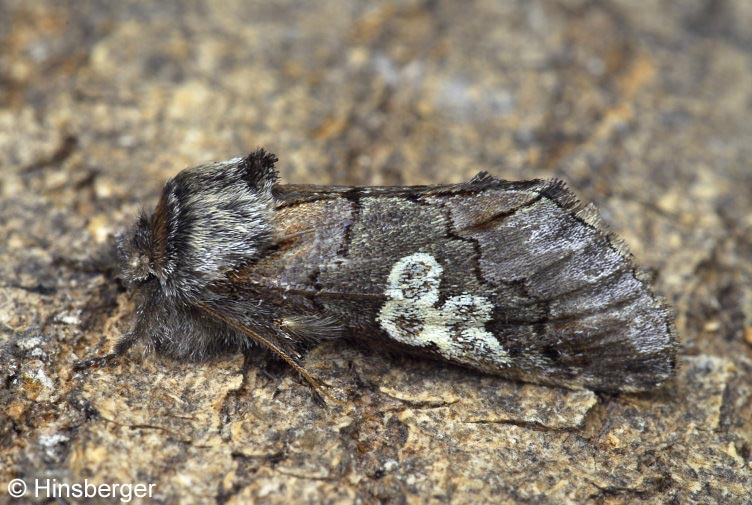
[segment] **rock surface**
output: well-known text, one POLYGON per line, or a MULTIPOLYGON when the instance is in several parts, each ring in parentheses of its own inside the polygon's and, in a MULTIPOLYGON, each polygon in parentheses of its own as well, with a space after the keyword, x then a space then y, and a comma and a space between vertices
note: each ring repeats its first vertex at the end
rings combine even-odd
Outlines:
POLYGON ((0 275, 0 502, 11 501, 5 486, 10 480, 154 484, 153 501, 167 503, 348 503, 401 502, 504 503, 749 503, 752 486, 752 128, 749 112, 752 101, 752 6, 744 0, 649 1, 385 2, 67 2, 6 0, 0 4, 0 275), (107 350, 132 321, 132 301, 98 258, 113 234, 132 221, 141 206, 152 207, 163 180, 185 166, 242 155, 259 145, 279 154, 282 180, 301 183, 416 184, 463 181, 482 169, 509 180, 560 176, 586 200, 597 202, 607 223, 630 244, 639 261, 654 272, 658 291, 674 305, 683 349, 677 378, 652 394, 612 396, 519 384, 425 362, 329 343, 312 350, 305 364, 351 404, 347 410, 323 408, 295 374, 262 355, 246 369, 240 357, 194 366, 136 352, 112 369, 73 373, 72 360, 107 350))

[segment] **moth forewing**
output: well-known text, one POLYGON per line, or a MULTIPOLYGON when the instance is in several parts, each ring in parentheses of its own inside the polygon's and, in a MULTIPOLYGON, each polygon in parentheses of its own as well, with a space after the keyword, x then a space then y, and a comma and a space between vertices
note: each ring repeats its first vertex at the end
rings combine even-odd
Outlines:
POLYGON ((491 373, 533 382, 610 391, 634 391, 648 389, 668 379, 675 367, 676 340, 671 313, 641 277, 624 245, 601 225, 593 205, 583 206, 560 181, 505 182, 481 174, 465 185, 406 188, 346 188, 296 187, 288 192, 283 185, 276 190, 277 206, 284 211, 284 223, 305 222, 317 232, 299 238, 297 243, 263 258, 258 272, 271 279, 276 271, 283 285, 315 301, 323 313, 337 317, 351 336, 368 340, 386 340, 411 353, 431 356, 491 373))
POLYGON ((540 383, 609 391, 637 391, 651 388, 667 379, 675 369, 676 341, 671 314, 639 274, 625 248, 600 223, 593 206, 582 206, 560 181, 506 182, 482 173, 465 184, 412 187, 359 187, 287 186, 277 183, 273 156, 259 150, 246 157, 187 169, 168 181, 154 216, 142 219, 120 245, 125 277, 147 295, 138 311, 137 338, 145 339, 157 350, 178 358, 205 358, 220 352, 254 352, 253 341, 277 353, 316 387, 316 381, 301 368, 295 356, 301 344, 347 336, 511 378, 540 383))

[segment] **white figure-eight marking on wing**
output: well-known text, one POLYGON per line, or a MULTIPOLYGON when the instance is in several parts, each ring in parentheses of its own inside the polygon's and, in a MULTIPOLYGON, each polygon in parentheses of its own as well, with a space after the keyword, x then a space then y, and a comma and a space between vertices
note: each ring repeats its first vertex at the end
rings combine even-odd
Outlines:
POLYGON ((493 304, 485 297, 464 293, 448 298, 443 305, 438 306, 440 283, 444 269, 433 256, 427 253, 419 252, 402 258, 395 263, 387 279, 386 295, 388 299, 379 312, 378 320, 381 326, 394 340, 411 346, 432 347, 448 360, 470 365, 503 366, 511 363, 508 353, 500 344, 494 335, 485 329, 485 323, 492 319, 493 304))

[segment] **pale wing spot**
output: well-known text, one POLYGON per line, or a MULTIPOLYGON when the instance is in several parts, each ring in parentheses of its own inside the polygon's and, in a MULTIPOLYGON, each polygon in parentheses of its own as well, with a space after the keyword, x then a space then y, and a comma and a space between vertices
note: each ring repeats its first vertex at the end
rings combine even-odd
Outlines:
POLYGON ((446 358, 464 364, 495 368, 508 365, 511 361, 507 352, 493 335, 485 329, 485 323, 491 320, 493 305, 484 297, 465 293, 451 297, 440 307, 435 306, 439 299, 439 290, 443 268, 432 255, 425 253, 416 253, 398 260, 389 274, 385 293, 388 299, 381 309, 377 319, 385 331, 395 340, 412 346, 433 347, 446 358))
POLYGON ((470 325, 483 327, 484 323, 490 320, 493 309, 493 305, 484 297, 467 294, 462 294, 448 299, 444 305, 444 309, 447 319, 457 321, 465 321, 470 325))
POLYGON ((442 324, 427 324, 423 326, 423 330, 416 336, 417 345, 424 347, 434 345, 441 354, 447 356, 453 345, 450 332, 446 325, 442 324))
POLYGON ((388 285, 386 294, 391 300, 410 301, 412 305, 420 307, 431 307, 438 301, 440 280, 443 273, 443 268, 431 255, 424 253, 416 253, 399 260, 393 267, 388 278, 388 285))

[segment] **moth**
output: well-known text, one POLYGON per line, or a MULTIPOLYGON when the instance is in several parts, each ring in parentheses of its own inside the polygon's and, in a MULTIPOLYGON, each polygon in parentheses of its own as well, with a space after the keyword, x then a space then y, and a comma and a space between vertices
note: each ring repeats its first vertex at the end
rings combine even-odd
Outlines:
POLYGON ((402 187, 351 187, 278 184, 275 156, 260 149, 245 157, 188 168, 167 181, 152 215, 142 213, 134 227, 118 241, 123 277, 139 298, 135 324, 106 357, 84 360, 82 367, 97 364, 124 354, 134 343, 143 342, 150 349, 177 359, 201 360, 225 352, 255 353, 260 345, 286 361, 322 394, 329 396, 301 364, 303 348, 320 340, 350 338, 397 352, 431 358, 520 381, 610 392, 648 390, 666 381, 676 369, 677 342, 672 315, 618 238, 604 228, 593 205, 582 205, 560 180, 503 181, 482 172, 463 184, 402 187))

